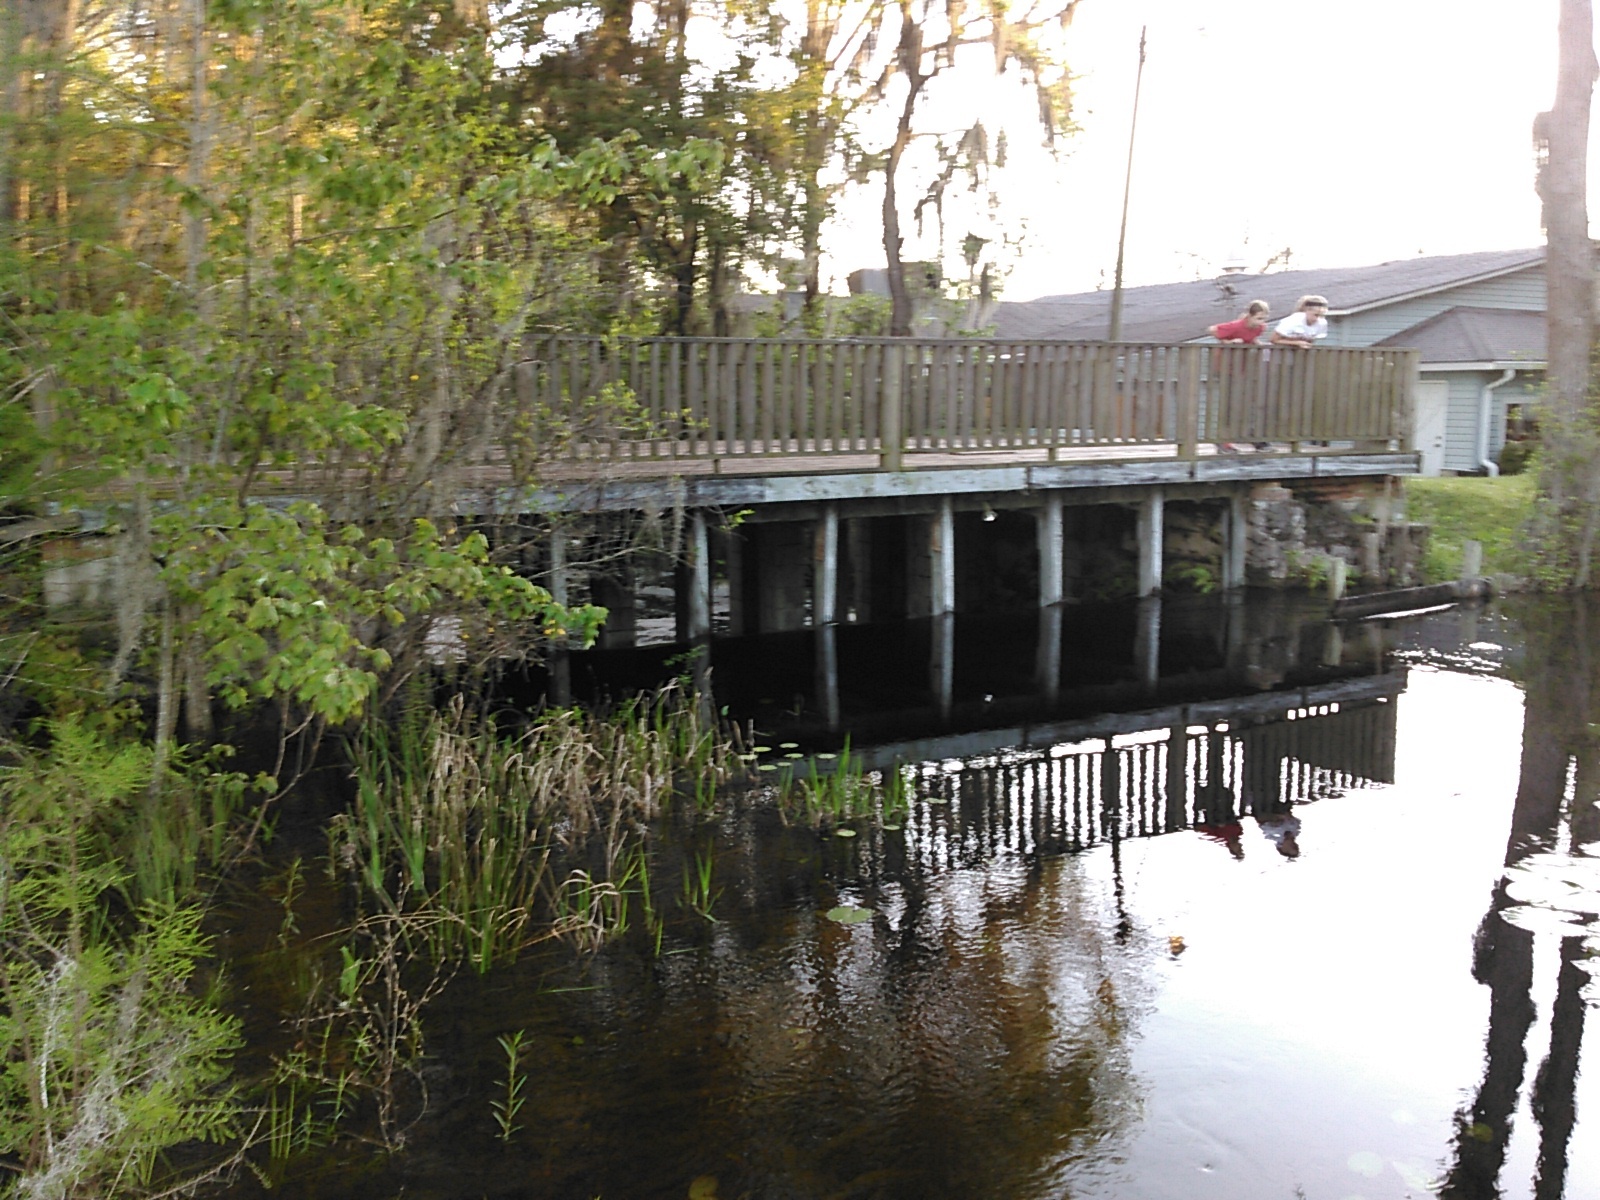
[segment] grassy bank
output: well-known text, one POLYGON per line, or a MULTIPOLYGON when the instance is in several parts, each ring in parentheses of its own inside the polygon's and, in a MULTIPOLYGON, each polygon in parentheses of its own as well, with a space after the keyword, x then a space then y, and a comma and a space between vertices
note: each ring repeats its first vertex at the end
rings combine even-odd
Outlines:
POLYGON ((1471 539, 1483 544, 1485 574, 1523 574, 1529 568, 1524 556, 1524 528, 1532 512, 1536 480, 1530 473, 1512 476, 1413 478, 1406 483, 1407 509, 1410 520, 1427 524, 1432 530, 1423 570, 1429 583, 1459 578, 1464 544, 1471 539))

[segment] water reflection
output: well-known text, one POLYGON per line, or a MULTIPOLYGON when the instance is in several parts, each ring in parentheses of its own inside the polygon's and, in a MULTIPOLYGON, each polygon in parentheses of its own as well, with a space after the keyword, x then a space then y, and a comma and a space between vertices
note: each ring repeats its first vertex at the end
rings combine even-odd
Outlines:
MULTIPOLYGON (((1597 1165, 1578 1154, 1586 971, 1582 938, 1552 939, 1507 922, 1509 873, 1539 854, 1600 841, 1596 619, 1564 610, 1523 637, 1501 609, 1341 627, 1287 604, 1168 604, 1088 614, 1063 607, 1010 621, 836 627, 744 642, 712 641, 700 661, 730 712, 819 749, 848 737, 869 767, 905 770, 916 795, 900 830, 867 824, 850 840, 785 822, 759 798, 724 819, 665 828, 652 870, 671 925, 659 956, 638 940, 577 962, 553 947, 488 980, 462 980, 436 1022, 451 1078, 420 1150, 374 1174, 369 1196, 668 1197, 1138 1197, 1142 1200, 1286 1200, 1293 1196, 1554 1197, 1594 1193, 1597 1165), (527 1029, 535 1073, 521 1133, 506 1147, 493 1140, 494 1036, 527 1029), (673 884, 699 855, 714 857, 721 896, 711 923, 673 901, 673 884), (1446 715, 1434 730, 1414 704, 1420 689, 1446 715), (840 904, 873 910, 861 925, 827 919, 840 904), (1523 729, 1517 737, 1507 662, 1522 688, 1523 729)), ((643 659, 573 655, 574 687, 617 690, 643 659)))
MULTIPOLYGON (((1577 603, 1562 611, 1533 608, 1524 617, 1525 658, 1522 673, 1525 701, 1520 770, 1504 862, 1508 868, 1560 843, 1579 847, 1600 837, 1600 749, 1592 735, 1597 681, 1594 613, 1587 604, 1577 603)), ((1505 875, 1497 882, 1475 942, 1473 977, 1490 990, 1490 1007, 1485 1070, 1472 1104, 1458 1111, 1455 1151, 1440 1194, 1453 1200, 1472 1200, 1502 1196, 1500 1178, 1526 1068, 1528 1035, 1538 1015, 1533 998, 1535 933, 1502 917, 1512 903, 1505 875)), ((1569 1144, 1575 1121, 1574 1093, 1586 1008, 1583 992, 1588 975, 1575 964, 1586 955, 1582 936, 1561 938, 1548 1052, 1535 1077, 1530 1101, 1540 1136, 1532 1194, 1540 1200, 1563 1196, 1569 1144)), ((1476 627, 1464 632, 1477 641, 1476 627)))

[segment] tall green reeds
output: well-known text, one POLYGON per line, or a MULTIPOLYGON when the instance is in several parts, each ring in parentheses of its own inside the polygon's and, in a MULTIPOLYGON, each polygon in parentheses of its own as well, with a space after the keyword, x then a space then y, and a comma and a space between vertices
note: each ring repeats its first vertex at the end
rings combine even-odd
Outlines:
POLYGON ((739 766, 733 739, 708 716, 698 697, 673 686, 599 713, 567 708, 545 710, 522 732, 508 736, 457 700, 440 713, 410 713, 393 727, 372 719, 351 743, 358 791, 351 811, 333 824, 333 859, 356 873, 365 892, 390 912, 412 912, 436 960, 463 958, 480 972, 512 956, 521 945, 548 932, 589 946, 627 925, 626 889, 637 881, 638 865, 628 851, 650 822, 679 800, 702 805, 739 766), (534 925, 540 912, 548 919, 542 930, 534 925))
POLYGON ((816 758, 812 760, 805 774, 785 773, 778 787, 779 806, 786 816, 820 827, 839 829, 864 819, 874 819, 887 827, 899 826, 909 805, 909 793, 903 772, 898 769, 879 771, 865 769, 860 759, 852 755, 848 739, 829 769, 819 769, 816 758))

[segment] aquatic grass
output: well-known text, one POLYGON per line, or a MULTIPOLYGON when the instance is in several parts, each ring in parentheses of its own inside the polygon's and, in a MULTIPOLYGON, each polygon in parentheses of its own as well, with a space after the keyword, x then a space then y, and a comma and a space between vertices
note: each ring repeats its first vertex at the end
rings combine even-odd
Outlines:
POLYGON ((682 798, 703 809, 720 785, 742 771, 736 734, 724 729, 700 697, 674 684, 652 694, 632 697, 601 713, 566 707, 544 710, 515 736, 504 736, 494 722, 469 712, 461 699, 423 718, 407 713, 392 727, 372 718, 351 744, 357 787, 352 809, 332 825, 333 858, 355 873, 378 907, 401 912, 400 892, 407 893, 411 912, 432 912, 438 919, 424 925, 436 959, 462 955, 480 972, 513 956, 521 945, 548 932, 586 946, 626 928, 629 847, 642 830, 682 798), (541 907, 551 919, 543 932, 533 926, 541 907), (568 871, 552 877, 556 859, 568 871))
POLYGON ((510 1143, 517 1129, 516 1118, 526 1102, 524 1091, 527 1080, 526 1072, 521 1069, 521 1061, 525 1031, 519 1030, 512 1034, 498 1036, 497 1041, 505 1057, 504 1076, 501 1095, 490 1102, 501 1143, 510 1143))
POLYGON ((683 867, 683 882, 680 903, 707 921, 715 923, 713 908, 722 891, 714 886, 714 855, 708 850, 703 852, 697 851, 691 863, 686 861, 683 867))
POLYGON ((859 756, 853 755, 848 738, 827 771, 820 770, 814 755, 805 774, 786 772, 778 787, 779 808, 788 816, 795 816, 813 825, 842 831, 848 823, 875 817, 880 823, 893 824, 902 820, 909 806, 908 788, 902 771, 897 768, 881 771, 865 769, 859 756))

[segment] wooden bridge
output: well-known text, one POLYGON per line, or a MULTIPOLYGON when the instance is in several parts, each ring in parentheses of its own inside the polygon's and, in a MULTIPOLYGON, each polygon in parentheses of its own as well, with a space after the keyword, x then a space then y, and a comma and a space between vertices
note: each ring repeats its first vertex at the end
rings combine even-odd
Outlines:
POLYGON ((668 472, 900 471, 982 461, 1011 463, 1164 458, 1191 461, 1229 445, 1258 444, 1288 454, 1311 448, 1343 454, 1409 451, 1412 385, 1418 362, 1414 351, 967 339, 614 339, 551 337, 537 340, 515 372, 515 397, 523 434, 561 462, 646 476, 668 472))
MULTIPOLYGON (((1038 604, 1047 607, 1076 598, 1085 558, 1136 543, 1130 590, 1151 597, 1162 588, 1165 516, 1178 503, 1191 527, 1197 511, 1219 531, 1220 559, 1207 569, 1225 589, 1246 583, 1254 497, 1263 486, 1387 493, 1385 479, 1417 472, 1418 459, 1410 444, 1417 353, 1403 350, 942 339, 608 339, 553 336, 529 342, 496 402, 502 450, 514 472, 519 454, 537 467, 534 486, 483 485, 458 499, 459 512, 519 521, 526 513, 554 523, 609 513, 676 511, 686 526, 675 586, 678 639, 699 640, 713 633, 714 591, 729 596, 716 626, 733 633, 786 630, 897 615, 937 616, 988 604, 980 592, 1001 540, 1035 566, 1038 604)), ((581 578, 566 567, 570 537, 553 536, 540 573, 559 597, 586 594, 612 611, 604 638, 628 645, 640 578, 627 567, 581 578)))

